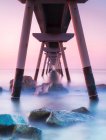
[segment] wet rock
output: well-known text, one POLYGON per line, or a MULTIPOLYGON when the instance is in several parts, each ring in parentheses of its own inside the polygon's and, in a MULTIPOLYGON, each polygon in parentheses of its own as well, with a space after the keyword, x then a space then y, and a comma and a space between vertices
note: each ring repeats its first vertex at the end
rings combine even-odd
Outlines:
POLYGON ((106 89, 106 84, 101 84, 97 85, 97 89, 98 88, 106 89))
POLYGON ((25 119, 24 121, 23 117, 19 116, 13 116, 9 114, 1 114, 0 117, 0 135, 11 135, 12 134, 15 127, 19 124, 26 124, 25 119))
MULTIPOLYGON (((36 85, 35 87, 35 82, 32 78, 31 76, 25 76, 23 77, 22 86, 22 90, 29 91, 35 91, 36 85)), ((12 89, 13 84, 14 80, 12 79, 10 82, 10 89, 12 89)))
POLYGON ((44 95, 47 95, 48 94, 48 90, 50 83, 44 83, 36 87, 36 91, 35 95, 42 95, 40 96, 44 95))
POLYGON ((56 95, 62 95, 63 94, 64 96, 64 93, 68 93, 69 92, 67 88, 66 88, 61 84, 50 84, 46 83, 48 84, 43 84, 40 86, 36 88, 36 95, 43 96, 47 96, 51 95, 49 96, 53 95, 56 96, 54 95, 58 96, 56 95), (39 88, 39 89, 38 90, 38 88, 39 88))
POLYGON ((76 112, 86 114, 90 114, 90 111, 85 107, 80 107, 80 108, 72 110, 72 112, 76 112))
POLYGON ((45 108, 41 108, 41 109, 31 111, 31 112, 28 118, 30 121, 43 120, 45 120, 48 116, 49 118, 49 116, 51 112, 50 110, 45 108))
POLYGON ((50 73, 49 78, 50 83, 50 87, 48 88, 48 92, 68 92, 68 90, 60 83, 59 76, 58 72, 56 70, 52 70, 50 73))
POLYGON ((0 86, 0 92, 4 91, 3 90, 2 86, 1 88, 0 86))
POLYGON ((42 133, 40 129, 28 126, 29 125, 19 125, 15 128, 14 133, 12 137, 12 139, 17 140, 19 140, 21 138, 25 139, 28 140, 26 139, 31 140, 42 140, 42 133))
POLYGON ((49 78, 48 83, 44 83, 38 87, 37 86, 37 90, 35 91, 37 91, 37 95, 49 95, 47 96, 52 95, 58 95, 64 93, 68 93, 69 92, 67 88, 62 85, 59 80, 59 76, 57 71, 56 70, 52 70, 49 74, 49 78))
POLYGON ((59 84, 53 84, 49 87, 48 92, 58 92, 55 94, 60 93, 68 93, 68 89, 66 89, 63 85, 58 83, 59 84))
POLYGON ((47 117, 46 123, 50 125, 55 126, 63 127, 73 125, 77 123, 86 122, 90 120, 90 122, 92 118, 93 120, 93 117, 89 115, 76 112, 72 112, 62 111, 54 111, 56 112, 52 112, 48 118, 47 117))
POLYGON ((16 115, 5 114, 1 114, 0 117, 0 136, 3 137, 8 137, 9 135, 9 139, 14 140, 26 139, 27 140, 27 139, 30 140, 28 139, 33 140, 41 140, 42 136, 41 130, 37 129, 39 128, 30 127, 30 126, 26 124, 28 123, 24 120, 22 116, 16 115))

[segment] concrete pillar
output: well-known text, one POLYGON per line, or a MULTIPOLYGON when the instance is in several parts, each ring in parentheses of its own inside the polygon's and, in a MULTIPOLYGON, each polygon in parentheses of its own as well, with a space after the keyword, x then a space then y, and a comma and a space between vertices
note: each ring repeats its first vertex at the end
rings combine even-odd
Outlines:
POLYGON ((49 63, 50 61, 48 57, 48 59, 46 71, 46 75, 47 75, 49 67, 49 63))
POLYGON ((89 98, 92 100, 98 100, 98 97, 97 93, 94 79, 91 66, 90 63, 89 57, 86 44, 85 40, 82 26, 80 17, 78 7, 76 2, 72 2, 69 0, 68 0, 68 4, 71 17, 73 24, 76 37, 79 51, 82 64, 84 74, 87 87, 89 95, 89 98))
POLYGON ((42 56, 43 55, 44 43, 42 43, 40 51, 38 60, 36 70, 34 78, 35 81, 37 81, 39 71, 41 62, 42 56))
POLYGON ((17 63, 16 72, 15 76, 14 83, 12 91, 12 98, 19 98, 20 96, 22 84, 22 82, 24 71, 26 57, 28 44, 29 38, 30 30, 32 19, 33 12, 34 6, 34 4, 32 0, 27 0, 26 3, 24 16, 22 29, 20 41, 18 56, 17 63))
POLYGON ((61 74, 61 70, 60 63, 60 54, 57 55, 56 68, 58 73, 61 74))
POLYGON ((66 75, 68 83, 69 82, 71 82, 71 80, 69 72, 67 63, 64 51, 63 44, 61 43, 59 43, 59 46, 61 50, 63 61, 65 68, 66 75))
POLYGON ((58 66, 59 62, 59 55, 56 56, 56 60, 55 67, 57 72, 60 73, 59 68, 59 64, 58 66))
POLYGON ((59 59, 60 70, 62 78, 63 76, 63 72, 61 62, 59 59))
POLYGON ((52 65, 50 61, 49 69, 48 72, 50 73, 52 69, 52 65))
POLYGON ((47 59, 47 54, 46 54, 43 67, 42 74, 42 78, 44 75, 45 70, 47 59))

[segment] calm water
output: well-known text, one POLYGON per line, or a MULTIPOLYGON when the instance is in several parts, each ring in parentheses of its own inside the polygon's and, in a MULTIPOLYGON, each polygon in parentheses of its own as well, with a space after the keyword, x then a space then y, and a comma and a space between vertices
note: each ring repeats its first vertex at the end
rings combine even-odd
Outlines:
MULTIPOLYGON (((39 97, 35 95, 37 93, 22 93, 21 99, 19 103, 15 102, 17 103, 11 101, 11 93, 9 90, 9 82, 14 76, 14 70, 0 70, 0 86, 2 86, 4 90, 0 95, 0 113, 23 114, 26 118, 31 110, 40 108, 45 107, 47 107, 56 110, 70 110, 78 108, 84 106, 86 107, 93 112, 94 116, 94 120, 86 123, 83 123, 71 126, 67 128, 57 129, 49 128, 46 126, 40 124, 36 124, 43 132, 43 140, 106 140, 106 90, 104 89, 98 89, 98 93, 100 101, 99 102, 97 106, 92 106, 89 101, 88 96, 86 89, 83 75, 81 71, 79 70, 71 70, 70 72, 72 81, 71 85, 65 85, 66 81, 64 78, 62 81, 67 88, 68 88, 69 92, 68 94, 61 95, 61 94, 53 96, 39 97)), ((102 83, 106 84, 106 79, 105 74, 106 76, 106 71, 104 70, 95 70, 94 73, 96 84, 100 84, 102 83)), ((33 77, 34 73, 34 70, 27 70, 26 72, 25 70, 25 75, 29 75, 33 77)), ((42 83, 42 80, 40 76, 39 79, 38 83, 42 83)), ((46 81, 46 77, 44 77, 45 82, 46 81)))

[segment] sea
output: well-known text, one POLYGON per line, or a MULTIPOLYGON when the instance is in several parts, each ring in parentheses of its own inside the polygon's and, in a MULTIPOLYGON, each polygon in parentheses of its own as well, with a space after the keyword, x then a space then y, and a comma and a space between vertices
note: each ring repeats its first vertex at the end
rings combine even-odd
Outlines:
MULTIPOLYGON (((33 109, 48 108, 54 110, 63 110, 70 111, 81 107, 85 107, 90 111, 93 113, 94 119, 87 122, 77 124, 63 128, 53 128, 43 124, 32 124, 33 126, 38 128, 42 130, 42 140, 106 140, 106 86, 99 86, 97 85, 101 85, 106 84, 106 70, 93 70, 94 78, 95 78, 95 82, 97 86, 97 92, 98 94, 99 100, 98 104, 94 105, 89 101, 89 99, 87 91, 83 73, 82 70, 76 69, 74 69, 70 70, 71 82, 72 83, 68 84, 67 81, 65 73, 63 78, 60 77, 60 81, 63 85, 64 87, 68 89, 69 92, 64 94, 60 92, 53 95, 42 96, 36 95, 36 91, 28 92, 22 92, 21 94, 20 101, 18 102, 13 102, 11 99, 11 92, 9 88, 9 86, 10 80, 14 78, 15 74, 15 70, 11 69, 0 69, 0 85, 3 89, 3 90, 0 94, 0 114, 16 114, 21 115, 27 120, 29 114, 33 109)), ((42 73, 39 73, 38 80, 38 86, 42 84, 43 82, 47 82, 47 80, 49 76, 45 75, 42 79, 41 74, 42 73)), ((26 69, 24 75, 30 76, 34 77, 35 71, 34 69, 26 69)))

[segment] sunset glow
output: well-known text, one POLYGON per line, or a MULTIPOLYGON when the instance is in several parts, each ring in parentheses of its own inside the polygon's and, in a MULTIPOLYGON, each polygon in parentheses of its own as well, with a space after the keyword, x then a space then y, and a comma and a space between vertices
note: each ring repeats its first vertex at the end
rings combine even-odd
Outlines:
MULTIPOLYGON (((90 0, 85 4, 79 4, 79 9, 83 27, 87 45, 88 50, 91 62, 93 69, 106 69, 105 61, 106 59, 106 26, 106 0, 96 0, 90 1, 90 0)), ((15 68, 16 66, 20 37, 23 18, 24 10, 24 6, 26 5, 21 4, 19 1, 15 0, 2 0, 4 1, 0 1, 0 50, 1 55, 0 56, 0 69, 7 68, 15 68)), ((30 37, 28 51, 26 64, 26 68, 35 68, 36 66, 36 61, 38 57, 38 55, 40 44, 34 37, 33 39, 32 33, 37 32, 35 33, 40 32, 38 24, 35 18, 35 15, 33 15, 33 19, 30 37)), ((69 68, 82 68, 78 51, 75 37, 67 43, 64 45, 67 47, 66 54, 68 62, 69 68)), ((73 29, 72 22, 69 27, 68 32, 74 32, 73 29)))

